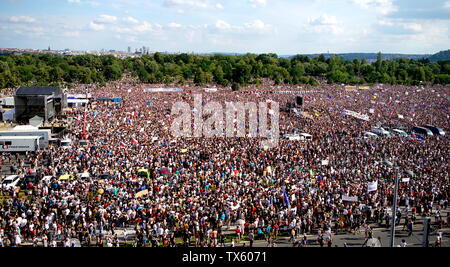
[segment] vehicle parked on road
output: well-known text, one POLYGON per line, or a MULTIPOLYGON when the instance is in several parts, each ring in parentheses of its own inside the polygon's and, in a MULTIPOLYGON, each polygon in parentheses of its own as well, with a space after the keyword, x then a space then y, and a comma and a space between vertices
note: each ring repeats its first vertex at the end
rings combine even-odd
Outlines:
POLYGON ((405 131, 398 129, 394 129, 391 131, 395 136, 408 137, 408 135, 405 131))
POLYGON ((7 177, 1 182, 2 189, 3 188, 9 191, 9 189, 17 187, 20 181, 20 176, 16 175, 11 175, 7 177))
POLYGON ((42 178, 42 182, 46 183, 44 184, 49 184, 53 178, 53 176, 45 176, 42 178))
POLYGON ((417 126, 412 129, 412 133, 423 136, 434 136, 433 132, 429 129, 423 127, 419 127, 417 126))
POLYGON ((425 125, 425 126, 422 127, 428 129, 435 135, 438 136, 445 136, 445 132, 440 128, 433 126, 429 125, 425 125))
POLYGON ((112 175, 108 174, 102 174, 98 176, 98 180, 109 180, 114 178, 112 175))
POLYGON ((373 127, 372 132, 378 135, 379 136, 387 137, 391 137, 392 136, 391 133, 383 128, 379 127, 381 128, 374 128, 373 127))
POLYGON ((379 136, 377 134, 370 132, 364 132, 364 137, 367 138, 378 138, 379 136))
POLYGON ((313 137, 312 135, 305 133, 301 133, 300 136, 302 141, 312 141, 313 137))
POLYGON ((59 179, 61 181, 69 181, 74 180, 74 176, 69 174, 64 174, 60 176, 59 179))
POLYGON ((283 139, 291 141, 300 141, 301 139, 300 135, 294 134, 288 134, 284 136, 283 135, 283 139))
POLYGON ((77 177, 82 179, 86 179, 90 178, 90 174, 87 172, 82 172, 84 173, 79 173, 76 175, 77 177))

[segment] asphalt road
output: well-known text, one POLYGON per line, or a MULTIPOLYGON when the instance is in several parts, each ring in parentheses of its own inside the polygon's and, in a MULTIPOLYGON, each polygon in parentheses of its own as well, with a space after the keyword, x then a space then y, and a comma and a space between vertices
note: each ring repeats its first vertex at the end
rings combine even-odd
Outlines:
MULTIPOLYGON (((413 234, 409 237, 407 230, 403 231, 403 225, 396 227, 396 233, 395 246, 398 246, 403 238, 406 242, 408 247, 421 247, 423 238, 423 224, 416 224, 413 230, 413 234)), ((361 233, 355 234, 333 234, 332 237, 333 238, 332 247, 338 246, 343 248, 345 243, 349 247, 362 247, 366 240, 365 238, 364 231, 361 233)), ((382 228, 375 228, 373 231, 373 238, 376 239, 381 238, 381 247, 389 247, 390 237, 390 229, 382 228)), ((450 229, 449 227, 440 230, 443 232, 442 247, 450 247, 450 229)), ((280 238, 274 241, 277 247, 292 247, 294 242, 289 242, 289 238, 280 238)), ((320 247, 318 243, 316 242, 317 236, 312 235, 308 235, 308 247, 320 247)), ((432 232, 429 237, 429 242, 430 246, 434 245, 437 238, 437 232, 432 232)), ((268 247, 268 241, 259 241, 255 241, 253 245, 255 247, 268 247)), ((242 246, 243 242, 235 246, 242 246)), ((244 243, 248 246, 248 242, 244 243)), ((301 236, 300 238, 296 240, 301 240, 301 236)))

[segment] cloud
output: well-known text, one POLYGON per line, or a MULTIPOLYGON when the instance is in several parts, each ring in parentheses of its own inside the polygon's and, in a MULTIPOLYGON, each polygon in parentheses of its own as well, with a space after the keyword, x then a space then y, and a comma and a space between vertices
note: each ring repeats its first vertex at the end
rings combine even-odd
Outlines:
POLYGON ((139 22, 140 21, 132 17, 125 17, 127 18, 123 18, 122 20, 127 23, 134 24, 138 24, 139 22))
POLYGON ((181 13, 182 14, 186 12, 186 10, 193 9, 218 9, 220 10, 224 8, 222 4, 217 2, 214 4, 215 1, 209 0, 164 0, 163 5, 164 7, 169 8, 175 8, 177 13, 181 13))
POLYGON ((450 9, 450 1, 448 1, 444 3, 444 8, 450 9))
POLYGON ((93 6, 98 6, 101 4, 98 2, 94 1, 90 1, 74 0, 67 0, 68 3, 75 4, 87 4, 93 6))
POLYGON ((190 7, 203 8, 207 8, 211 5, 209 5, 209 1, 205 0, 165 0, 163 4, 164 6, 169 7, 179 6, 190 7))
POLYGON ((13 16, 9 18, 10 23, 11 22, 18 23, 32 23, 36 22, 36 19, 32 17, 26 16, 13 16))
POLYGON ((380 35, 410 35, 422 33, 424 29, 422 24, 421 24, 417 22, 412 22, 406 21, 399 19, 384 19, 379 21, 378 22, 376 27, 378 31, 379 36, 380 35))
POLYGON ((74 32, 64 32, 63 36, 68 37, 78 37, 80 36, 80 32, 76 31, 74 32))
POLYGON ((172 22, 168 24, 168 27, 171 28, 180 28, 183 26, 181 24, 177 24, 177 23, 172 22))
POLYGON ((246 29, 257 32, 262 34, 272 32, 273 30, 273 26, 265 23, 262 21, 257 19, 251 22, 245 23, 244 26, 246 29))
POLYGON ((223 20, 217 20, 213 28, 222 33, 245 34, 269 34, 277 32, 273 25, 267 24, 261 20, 257 19, 246 23, 242 25, 233 25, 223 20))
POLYGON ((101 24, 97 24, 93 22, 90 22, 89 27, 91 29, 95 31, 97 31, 104 30, 105 28, 105 26, 101 24))
POLYGON ((419 0, 396 0, 396 6, 399 8, 394 12, 390 13, 388 16, 391 18, 413 19, 434 20, 450 20, 450 8, 445 8, 449 6, 450 1, 436 0, 425 0, 427 1, 419 0))
POLYGON ((223 30, 227 30, 232 28, 232 26, 228 23, 227 22, 222 20, 219 20, 215 23, 215 27, 218 29, 223 30))
POLYGON ((30 38, 34 38, 41 37, 48 33, 47 29, 43 27, 39 26, 33 26, 22 24, 12 24, 10 25, 2 25, 2 29, 6 32, 15 33, 13 34, 19 35, 26 36, 30 38))
POLYGON ((253 8, 261 7, 262 6, 266 6, 267 2, 267 0, 249 0, 249 2, 253 8))
POLYGON ((339 21, 335 16, 331 16, 326 14, 322 14, 321 16, 314 18, 309 18, 308 21, 309 27, 307 27, 307 31, 312 31, 316 33, 329 33, 334 34, 336 35, 341 33, 345 30, 341 27, 342 22, 339 21))
POLYGON ((352 0, 353 2, 354 3, 362 7, 363 9, 372 10, 383 15, 386 15, 393 12, 398 10, 398 8, 394 5, 393 0, 352 0))
POLYGON ((108 15, 101 15, 93 21, 98 24, 106 24, 115 23, 117 21, 117 17, 108 15))
POLYGON ((325 25, 335 25, 340 24, 335 16, 330 16, 326 14, 324 14, 314 19, 311 19, 310 17, 309 24, 314 25, 322 26, 325 25))

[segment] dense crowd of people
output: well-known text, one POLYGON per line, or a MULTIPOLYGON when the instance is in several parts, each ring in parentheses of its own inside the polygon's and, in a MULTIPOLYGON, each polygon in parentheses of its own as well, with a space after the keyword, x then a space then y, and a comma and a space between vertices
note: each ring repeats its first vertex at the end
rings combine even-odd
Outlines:
POLYGON ((441 228, 449 224, 449 167, 448 136, 414 137, 365 138, 363 133, 381 125, 385 127, 402 126, 410 130, 417 125, 431 124, 442 128, 448 133, 450 88, 446 86, 408 87, 404 86, 376 85, 367 90, 347 90, 342 86, 320 84, 320 92, 305 94, 303 113, 280 113, 280 134, 307 133, 314 137, 310 142, 282 140, 276 148, 261 148, 259 138, 175 138, 171 137, 172 105, 176 102, 185 102, 193 106, 193 94, 202 94, 204 102, 258 102, 275 101, 282 107, 295 100, 296 94, 264 94, 257 91, 306 90, 295 86, 276 86, 266 83, 259 87, 250 86, 239 91, 218 87, 218 91, 207 93, 200 87, 185 86, 182 92, 163 93, 146 93, 143 89, 165 85, 147 85, 124 80, 101 87, 79 85, 70 93, 91 93, 95 99, 102 97, 120 97, 122 102, 100 101, 89 103, 87 110, 87 145, 79 144, 83 137, 84 108, 67 111, 68 138, 74 140, 71 147, 54 146, 21 156, 3 154, 1 165, 12 164, 11 171, 23 176, 35 173, 38 179, 24 190, 2 188, 0 203, 0 246, 20 246, 27 243, 37 246, 74 246, 77 239, 82 246, 118 246, 128 241, 138 246, 233 246, 245 238, 252 244, 256 240, 268 240, 269 245, 275 246, 271 239, 286 235, 294 245, 303 246, 308 244, 307 235, 316 235, 319 246, 333 246, 333 235, 341 233, 365 233, 365 238, 372 237, 372 227, 390 227, 395 177, 410 178, 408 182, 400 181, 397 217, 397 223, 412 233, 412 226, 424 216, 432 216, 435 227, 441 228), (370 122, 343 114, 344 109, 370 115, 370 122), (368 193, 368 182, 378 181, 377 190, 368 193), (73 175, 74 179, 60 180, 63 174, 73 175), (132 238, 128 232, 131 227, 136 231, 132 238), (149 175, 142 175, 141 169, 148 169, 149 175), (385 161, 392 162, 395 166, 386 166, 385 161), (234 231, 230 236, 227 229, 234 231))

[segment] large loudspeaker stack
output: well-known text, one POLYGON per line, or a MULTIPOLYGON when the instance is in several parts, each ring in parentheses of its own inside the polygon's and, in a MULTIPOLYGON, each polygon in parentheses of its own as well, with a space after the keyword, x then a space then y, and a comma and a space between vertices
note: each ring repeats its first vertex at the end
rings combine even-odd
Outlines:
POLYGON ((299 107, 303 107, 304 103, 304 98, 301 96, 297 96, 296 99, 296 105, 299 107))

